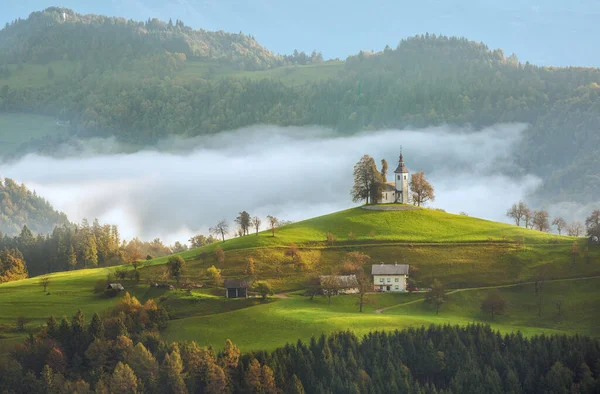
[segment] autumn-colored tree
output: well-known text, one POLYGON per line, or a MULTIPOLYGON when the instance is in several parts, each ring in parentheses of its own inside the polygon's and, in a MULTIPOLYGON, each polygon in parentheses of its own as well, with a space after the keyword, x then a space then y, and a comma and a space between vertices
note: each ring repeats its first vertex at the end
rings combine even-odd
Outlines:
POLYGON ((591 237, 596 237, 600 238, 600 210, 595 209, 590 216, 585 219, 585 224, 587 231, 587 235, 591 237))
POLYGON ((136 375, 142 382, 146 391, 148 392, 152 392, 156 385, 158 377, 158 362, 149 350, 139 341, 132 350, 127 360, 128 365, 130 365, 136 375))
POLYGON ((222 264, 225 262, 225 254, 222 248, 218 246, 217 246, 214 251, 215 259, 217 263, 222 264))
POLYGON ((381 200, 381 196, 383 183, 383 179, 381 174, 377 168, 374 159, 368 155, 364 155, 354 167, 354 183, 350 193, 354 202, 358 202, 364 200, 366 204, 373 203, 381 200))
POLYGON ((381 181, 386 184, 387 180, 388 164, 386 160, 382 158, 381 163, 381 181))
POLYGON ((320 282, 321 288, 323 295, 328 298, 328 304, 331 304, 331 297, 338 294, 340 289, 340 282, 335 275, 320 276, 320 282))
POLYGON ((137 387, 138 389, 137 378, 134 372, 128 365, 123 363, 119 361, 116 366, 110 378, 109 383, 111 394, 137 394, 137 387))
POLYGON ((427 181, 423 172, 418 172, 411 175, 410 188, 414 205, 420 206, 426 202, 435 200, 435 194, 434 187, 427 181))
POLYGON ((170 353, 165 354, 163 362, 160 369, 161 393, 183 394, 187 394, 188 391, 184 381, 183 370, 184 369, 182 360, 178 348, 176 348, 170 353))
POLYGON ((210 280, 214 283, 215 287, 218 287, 220 284, 222 279, 221 278, 221 270, 216 268, 213 264, 213 266, 209 267, 206 272, 210 280))

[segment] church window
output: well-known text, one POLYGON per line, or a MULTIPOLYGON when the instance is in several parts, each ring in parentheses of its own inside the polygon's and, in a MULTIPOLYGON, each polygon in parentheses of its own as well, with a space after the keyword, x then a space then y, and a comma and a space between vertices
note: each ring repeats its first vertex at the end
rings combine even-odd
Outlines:
POLYGON ((406 180, 407 179, 407 175, 404 175, 404 180, 406 180))
POLYGON ((398 174, 397 179, 400 180, 400 175, 399 176, 398 174))

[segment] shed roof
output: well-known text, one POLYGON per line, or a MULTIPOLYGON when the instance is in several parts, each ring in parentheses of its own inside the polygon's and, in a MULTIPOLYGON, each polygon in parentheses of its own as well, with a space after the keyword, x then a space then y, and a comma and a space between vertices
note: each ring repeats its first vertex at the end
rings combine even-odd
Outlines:
POLYGON ((112 283, 107 285, 107 289, 123 290, 124 290, 124 287, 119 283, 112 283))
POLYGON ((247 279, 228 279, 224 280, 224 287, 227 288, 249 288, 250 286, 250 281, 247 279))
POLYGON ((382 264, 376 264, 372 265, 372 275, 408 275, 409 271, 409 264, 386 264, 380 263, 382 264))
POLYGON ((358 287, 358 283, 357 279, 355 275, 324 275, 326 276, 321 276, 319 277, 321 282, 326 279, 329 278, 334 278, 337 282, 338 286, 341 288, 354 288, 358 287))

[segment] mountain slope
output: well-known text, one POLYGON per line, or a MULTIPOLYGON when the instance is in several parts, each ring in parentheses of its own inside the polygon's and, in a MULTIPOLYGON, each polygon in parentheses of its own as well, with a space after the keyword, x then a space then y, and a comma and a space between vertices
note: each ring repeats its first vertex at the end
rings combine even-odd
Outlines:
POLYGON ((65 214, 57 211, 44 199, 28 189, 23 185, 19 185, 11 179, 6 178, 3 182, 0 178, 0 233, 13 236, 18 234, 25 224, 35 233, 42 234, 50 233, 57 226, 69 223, 65 214))

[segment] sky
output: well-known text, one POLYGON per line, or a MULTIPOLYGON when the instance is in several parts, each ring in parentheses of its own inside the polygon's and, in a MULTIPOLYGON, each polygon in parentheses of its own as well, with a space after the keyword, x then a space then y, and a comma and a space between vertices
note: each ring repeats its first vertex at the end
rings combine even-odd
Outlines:
POLYGON ((511 204, 523 198, 539 185, 540 179, 527 175, 513 178, 499 173, 511 173, 511 147, 520 141, 525 125, 507 124, 476 131, 442 127, 414 130, 386 130, 343 136, 329 129, 310 127, 255 126, 212 136, 162 141, 155 149, 126 154, 113 139, 87 141, 83 151, 61 150, 58 157, 29 155, 16 162, 3 164, 3 175, 22 182, 69 216, 70 221, 99 218, 101 222, 119 225, 122 237, 139 236, 147 241, 158 237, 166 242, 185 241, 195 233, 208 233, 208 228, 224 218, 231 224, 242 209, 263 218, 270 214, 284 220, 297 221, 360 205, 351 201, 350 191, 353 181, 353 166, 365 153, 373 156, 378 164, 386 158, 391 172, 396 168, 401 145, 409 172, 423 171, 436 189, 436 200, 430 206, 456 213, 465 212, 472 216, 499 221, 507 221, 505 214, 511 204))
POLYGON ((257 0, 251 1, 229 0, 31 0, 0 0, 0 22, 6 22, 19 17, 26 18, 31 12, 60 4, 81 13, 93 13, 142 20, 154 17, 166 20, 170 18, 183 20, 189 26, 211 30, 221 30, 251 34, 263 45, 276 53, 289 54, 295 49, 307 51, 318 50, 327 58, 344 58, 361 50, 382 50, 386 44, 395 47, 401 39, 418 34, 431 33, 465 37, 486 43, 490 48, 502 48, 506 54, 516 53, 521 61, 541 65, 553 65, 600 66, 600 52, 589 50, 596 47, 596 37, 600 36, 600 2, 589 0, 574 0, 567 2, 555 0, 515 0, 503 1, 481 0, 425 0, 419 1, 393 0, 352 1, 344 0, 305 0, 301 1, 281 0, 257 0))

